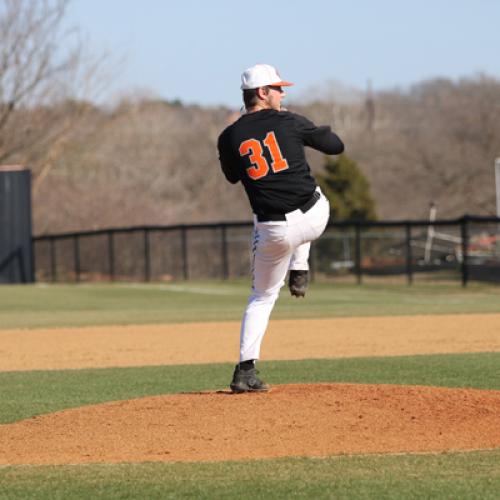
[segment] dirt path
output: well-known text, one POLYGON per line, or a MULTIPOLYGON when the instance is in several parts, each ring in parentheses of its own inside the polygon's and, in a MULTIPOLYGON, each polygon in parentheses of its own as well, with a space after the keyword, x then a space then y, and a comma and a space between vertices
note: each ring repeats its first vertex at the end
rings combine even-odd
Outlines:
POLYGON ((53 464, 101 462, 190 461, 247 459, 292 456, 323 456, 345 454, 487 449, 500 447, 500 391, 493 391, 404 386, 341 384, 277 385, 270 393, 233 395, 226 393, 207 393, 172 395, 117 402, 64 411, 0 426, 0 441, 2 445, 0 464, 53 464))
MULTIPOLYGON (((46 370, 74 368, 227 362, 235 362, 239 348, 239 323, 205 323, 75 328, 24 330, 0 330, 0 371, 31 370, 46 370)), ((261 351, 264 360, 331 358, 363 356, 381 356, 492 351, 500 351, 500 314, 461 315, 381 317, 287 320, 272 320, 261 351)))

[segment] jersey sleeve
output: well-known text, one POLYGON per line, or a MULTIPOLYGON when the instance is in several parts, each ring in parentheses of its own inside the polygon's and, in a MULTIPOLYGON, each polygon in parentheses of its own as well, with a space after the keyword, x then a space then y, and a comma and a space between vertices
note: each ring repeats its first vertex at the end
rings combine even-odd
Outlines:
POLYGON ((227 137, 224 131, 218 138, 218 145, 219 161, 223 172, 226 178, 230 183, 235 184, 240 180, 240 176, 235 168, 235 161, 228 145, 227 137))
POLYGON ((306 118, 300 115, 294 114, 295 127, 303 141, 304 145, 330 155, 343 153, 344 149, 344 145, 340 138, 331 130, 330 126, 317 126, 312 122, 306 118))

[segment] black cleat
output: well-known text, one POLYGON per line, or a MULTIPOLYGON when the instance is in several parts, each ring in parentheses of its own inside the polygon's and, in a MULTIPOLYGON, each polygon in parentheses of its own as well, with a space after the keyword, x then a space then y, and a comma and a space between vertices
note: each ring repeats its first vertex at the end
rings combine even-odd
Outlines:
POLYGON ((297 297, 304 297, 308 286, 309 280, 309 272, 306 270, 290 270, 289 277, 289 287, 291 295, 297 297))
POLYGON ((265 392, 269 390, 269 386, 255 375, 259 372, 254 368, 246 370, 241 369, 239 365, 236 365, 232 381, 230 387, 233 393, 256 392, 265 392))

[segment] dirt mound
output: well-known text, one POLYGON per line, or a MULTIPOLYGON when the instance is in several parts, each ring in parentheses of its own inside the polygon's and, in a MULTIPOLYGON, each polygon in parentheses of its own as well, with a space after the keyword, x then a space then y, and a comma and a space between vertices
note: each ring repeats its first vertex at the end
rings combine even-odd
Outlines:
POLYGON ((55 464, 99 462, 190 461, 249 459, 291 456, 324 456, 342 454, 487 449, 500 447, 500 391, 438 388, 413 386, 339 384, 277 385, 268 393, 234 395, 224 392, 169 395, 109 403, 58 412, 0 426, 0 464, 55 464))

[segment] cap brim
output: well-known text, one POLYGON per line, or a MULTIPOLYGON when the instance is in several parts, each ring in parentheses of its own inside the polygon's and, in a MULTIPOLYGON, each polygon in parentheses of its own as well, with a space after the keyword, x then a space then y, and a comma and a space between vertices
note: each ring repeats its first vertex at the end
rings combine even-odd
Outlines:
POLYGON ((266 86, 293 86, 294 84, 295 83, 284 81, 280 81, 276 82, 270 83, 263 85, 257 86, 251 86, 243 84, 240 86, 241 90, 250 90, 266 86))

